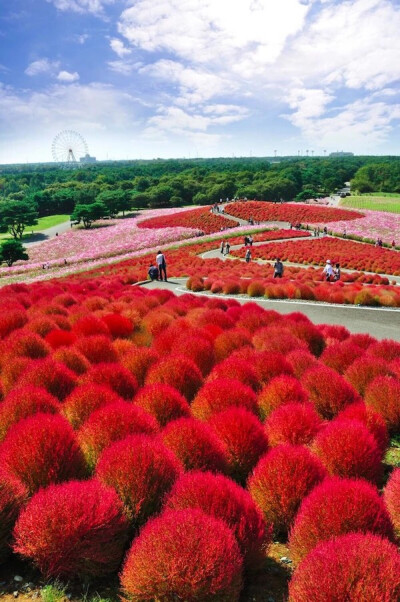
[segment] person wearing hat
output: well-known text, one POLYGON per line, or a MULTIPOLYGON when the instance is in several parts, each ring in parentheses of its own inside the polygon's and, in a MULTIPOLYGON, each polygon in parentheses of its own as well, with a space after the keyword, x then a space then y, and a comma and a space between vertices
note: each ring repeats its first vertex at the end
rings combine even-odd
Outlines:
POLYGON ((329 282, 332 276, 333 277, 334 276, 334 272, 332 266, 330 259, 326 260, 326 264, 323 270, 323 273, 325 276, 326 281, 329 282))

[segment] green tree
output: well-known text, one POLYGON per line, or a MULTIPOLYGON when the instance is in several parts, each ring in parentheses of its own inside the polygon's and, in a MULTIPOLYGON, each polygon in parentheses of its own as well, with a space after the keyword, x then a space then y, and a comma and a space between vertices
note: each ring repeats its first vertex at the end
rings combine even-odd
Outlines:
POLYGON ((114 190, 109 190, 103 190, 96 198, 96 202, 101 202, 107 207, 108 213, 110 217, 115 217, 121 210, 123 213, 131 208, 131 202, 126 192, 120 189, 114 190))
POLYGON ((6 199, 0 203, 0 230, 4 232, 7 231, 16 239, 21 239, 26 226, 36 225, 37 223, 38 214, 36 205, 32 202, 28 200, 19 201, 6 199))
POLYGON ((1 244, 0 251, 0 262, 6 262, 9 267, 16 261, 21 260, 28 260, 29 257, 25 249, 20 241, 13 239, 6 240, 1 244))
POLYGON ((95 203, 84 205, 77 204, 71 217, 71 221, 77 224, 83 223, 85 229, 89 229, 94 221, 100 219, 108 214, 106 206, 102 203, 96 201, 95 203))

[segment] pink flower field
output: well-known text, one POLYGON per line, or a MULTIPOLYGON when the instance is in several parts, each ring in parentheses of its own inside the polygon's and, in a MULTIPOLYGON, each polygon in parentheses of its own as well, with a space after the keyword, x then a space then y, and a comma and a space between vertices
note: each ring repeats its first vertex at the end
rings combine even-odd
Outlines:
MULTIPOLYGON (((354 235, 366 238, 376 239, 378 237, 382 238, 383 242, 390 244, 394 238, 396 244, 400 244, 400 214, 391 213, 367 210, 363 210, 365 217, 360 218, 348 221, 339 221, 329 223, 329 229, 341 235, 346 228, 347 235, 354 235)), ((324 223, 317 224, 322 228, 327 224, 324 223)))

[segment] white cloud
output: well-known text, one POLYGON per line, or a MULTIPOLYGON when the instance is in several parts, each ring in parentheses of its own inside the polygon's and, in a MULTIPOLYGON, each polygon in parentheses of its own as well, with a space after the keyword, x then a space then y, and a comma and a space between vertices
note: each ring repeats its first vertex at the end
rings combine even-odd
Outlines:
POLYGON ((73 72, 73 73, 63 70, 58 73, 57 78, 59 81, 63 82, 67 82, 71 83, 76 81, 79 80, 79 75, 77 72, 73 72))
POLYGON ((47 0, 47 2, 52 3, 58 10, 65 11, 69 11, 79 13, 91 13, 97 15, 102 15, 104 12, 104 7, 107 5, 113 4, 115 0, 47 0))
POLYGON ((60 64, 59 61, 51 61, 47 58, 42 58, 31 62, 25 70, 25 74, 30 76, 34 76, 40 74, 47 73, 51 74, 58 69, 60 64))
POLYGON ((79 44, 83 45, 90 37, 90 35, 86 33, 82 34, 78 34, 74 36, 73 35, 73 40, 79 44))
POLYGON ((127 76, 131 75, 133 71, 137 71, 138 69, 142 67, 142 63, 135 61, 123 59, 119 59, 114 61, 108 61, 107 66, 113 71, 122 75, 127 76))
POLYGON ((110 45, 113 51, 121 58, 130 54, 131 54, 132 50, 129 48, 125 47, 123 41, 117 38, 111 38, 110 41, 110 45))

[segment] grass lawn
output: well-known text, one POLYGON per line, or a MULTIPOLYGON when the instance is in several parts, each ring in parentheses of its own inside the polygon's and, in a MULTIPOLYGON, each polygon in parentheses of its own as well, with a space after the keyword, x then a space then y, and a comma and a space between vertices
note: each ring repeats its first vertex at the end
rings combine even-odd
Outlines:
POLYGON ((356 209, 367 209, 387 212, 400 213, 400 194, 384 193, 373 193, 357 196, 352 196, 341 199, 340 206, 356 209))
MULTIPOLYGON (((32 232, 40 232, 49 228, 56 226, 70 220, 70 215, 53 215, 44 217, 38 219, 38 224, 34 226, 27 226, 24 234, 23 238, 28 237, 32 232)), ((0 241, 11 237, 8 233, 0 234, 0 241)))

